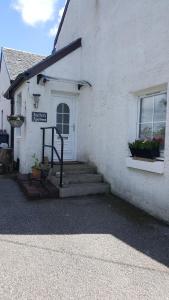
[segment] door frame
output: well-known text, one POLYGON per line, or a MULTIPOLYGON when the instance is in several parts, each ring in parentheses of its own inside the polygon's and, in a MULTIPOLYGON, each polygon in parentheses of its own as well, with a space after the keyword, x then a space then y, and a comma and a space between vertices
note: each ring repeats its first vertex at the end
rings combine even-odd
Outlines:
MULTIPOLYGON (((66 92, 61 92, 54 90, 52 90, 51 93, 51 97, 54 98, 62 99, 65 98, 69 99, 71 98, 74 103, 73 102, 74 118, 75 129, 74 134, 74 139, 73 156, 72 161, 76 161, 77 159, 77 135, 78 117, 78 102, 79 94, 66 92)), ((56 110, 55 113, 56 115, 56 110)), ((63 102, 62 100, 61 102, 63 102)))

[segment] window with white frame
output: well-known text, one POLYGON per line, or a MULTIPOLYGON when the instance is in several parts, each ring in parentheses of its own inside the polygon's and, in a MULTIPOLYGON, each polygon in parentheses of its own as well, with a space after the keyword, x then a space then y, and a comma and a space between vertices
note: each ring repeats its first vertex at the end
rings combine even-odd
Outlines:
POLYGON ((60 103, 57 107, 56 121, 56 125, 58 129, 61 134, 67 134, 68 136, 69 132, 70 128, 69 129, 70 125, 69 127, 70 119, 70 110, 69 106, 65 103, 60 103))
POLYGON ((151 139, 155 138, 159 139, 161 143, 160 150, 161 156, 164 156, 165 133, 166 123, 166 118, 167 98, 167 94, 165 91, 164 93, 156 94, 140 98, 139 120, 138 125, 138 137, 141 139, 151 139))

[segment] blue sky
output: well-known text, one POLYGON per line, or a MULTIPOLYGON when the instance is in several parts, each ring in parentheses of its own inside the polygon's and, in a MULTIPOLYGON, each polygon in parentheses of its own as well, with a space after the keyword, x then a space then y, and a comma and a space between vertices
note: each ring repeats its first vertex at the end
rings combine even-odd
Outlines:
POLYGON ((55 36, 65 3, 65 0, 0 0, 0 47, 7 47, 39 54, 47 55, 51 54, 52 49, 55 36))

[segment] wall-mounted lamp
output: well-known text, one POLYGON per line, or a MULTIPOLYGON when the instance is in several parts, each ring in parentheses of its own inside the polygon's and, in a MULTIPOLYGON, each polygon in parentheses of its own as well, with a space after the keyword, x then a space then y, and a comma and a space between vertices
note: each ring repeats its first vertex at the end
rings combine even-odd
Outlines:
POLYGON ((33 94, 34 106, 36 108, 38 108, 39 102, 40 100, 40 96, 42 95, 38 94, 33 94))

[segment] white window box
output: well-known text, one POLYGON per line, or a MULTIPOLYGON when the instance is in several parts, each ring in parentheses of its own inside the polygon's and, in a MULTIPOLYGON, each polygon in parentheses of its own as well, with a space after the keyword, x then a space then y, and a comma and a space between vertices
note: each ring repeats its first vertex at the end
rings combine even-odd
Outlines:
POLYGON ((134 159, 132 157, 128 157, 126 160, 126 164, 128 168, 138 169, 139 170, 143 170, 149 172, 160 174, 163 174, 164 172, 164 161, 157 161, 159 160, 153 161, 148 161, 144 160, 134 159))

